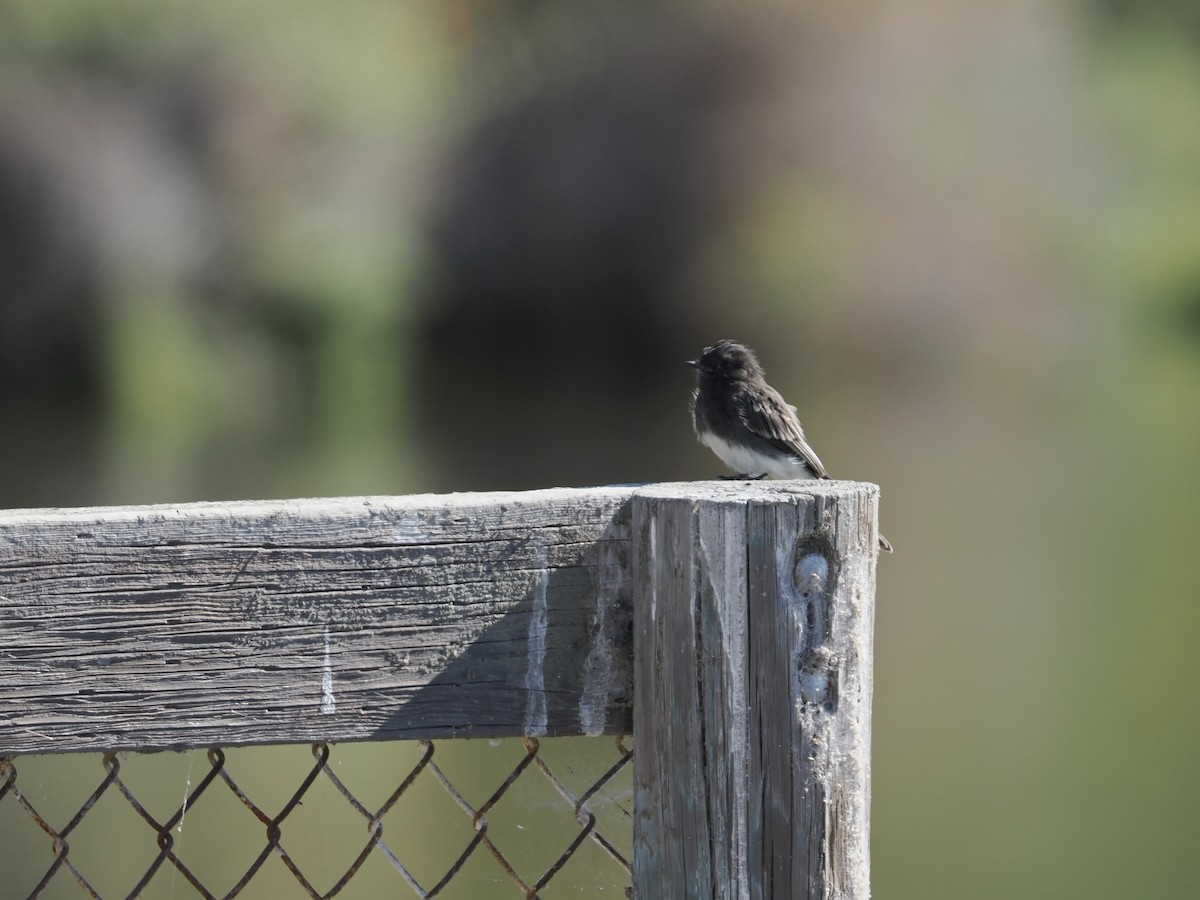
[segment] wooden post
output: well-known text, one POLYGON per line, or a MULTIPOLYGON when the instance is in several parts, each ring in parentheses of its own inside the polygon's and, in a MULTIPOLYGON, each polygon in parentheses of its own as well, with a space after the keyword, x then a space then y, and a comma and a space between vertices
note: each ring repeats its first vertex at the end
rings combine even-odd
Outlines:
POLYGON ((633 497, 635 809, 634 896, 640 898, 804 898, 864 900, 869 897, 870 710, 877 488, 867 484, 823 481, 722 485, 667 485, 642 489, 633 497))
POLYGON ((635 732, 634 887, 639 898, 867 898, 871 668, 877 487, 859 482, 702 482, 526 492, 0 512, 0 754, 167 748, 288 742, 635 732))

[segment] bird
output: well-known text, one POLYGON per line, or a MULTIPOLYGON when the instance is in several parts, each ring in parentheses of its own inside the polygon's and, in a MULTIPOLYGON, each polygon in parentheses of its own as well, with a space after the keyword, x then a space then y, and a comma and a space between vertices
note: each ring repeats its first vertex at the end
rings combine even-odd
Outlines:
MULTIPOLYGON (((805 437, 796 409, 765 381, 764 371, 753 350, 733 340, 722 339, 704 349, 699 358, 684 362, 697 370, 697 387, 692 395, 691 409, 695 431, 699 440, 737 474, 733 478, 760 479, 829 479, 828 471, 805 437)), ((880 534, 879 547, 889 553, 893 549, 889 541, 880 534)))

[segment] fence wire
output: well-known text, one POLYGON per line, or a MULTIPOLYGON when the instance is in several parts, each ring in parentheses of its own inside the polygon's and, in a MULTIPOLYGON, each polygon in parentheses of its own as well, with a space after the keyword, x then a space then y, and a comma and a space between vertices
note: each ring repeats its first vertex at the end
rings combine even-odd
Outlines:
MULTIPOLYGON (((591 805, 599 793, 612 789, 619 773, 628 778, 633 751, 622 736, 615 739, 615 762, 577 796, 544 758, 542 745, 536 738, 522 738, 523 755, 492 794, 477 807, 471 804, 438 763, 434 741, 416 741, 420 757, 382 804, 373 810, 351 790, 330 764, 331 746, 324 743, 311 744, 313 762, 299 785, 273 814, 233 777, 224 749, 215 746, 206 750, 207 770, 193 785, 190 771, 183 801, 164 819, 156 818, 134 793, 121 756, 111 752, 100 757, 105 775, 65 824, 58 827, 39 811, 32 799, 45 785, 23 789, 18 764, 37 757, 0 757, 0 812, 15 805, 45 834, 53 860, 28 896, 38 898, 60 895, 65 882, 72 878, 86 897, 103 897, 72 854, 71 845, 89 815, 106 795, 119 795, 153 835, 158 850, 126 897, 141 897, 160 870, 172 868, 172 895, 179 876, 203 898, 234 898, 245 891, 272 855, 279 857, 305 896, 316 898, 335 897, 344 890, 374 853, 386 860, 417 898, 434 898, 446 891, 468 862, 482 854, 491 859, 519 895, 534 899, 557 877, 585 844, 592 843, 620 867, 628 885, 631 869, 629 857, 617 847, 629 843, 602 831, 591 805), (182 859, 175 835, 186 817, 224 789, 250 812, 265 830, 265 842, 231 889, 219 893, 207 887, 199 874, 182 859), (285 847, 283 832, 319 779, 325 779, 364 825, 367 834, 359 853, 331 887, 320 891, 285 847), (519 784, 539 777, 549 784, 573 816, 578 828, 554 862, 538 871, 519 871, 511 846, 507 855, 489 833, 488 815, 519 784), (425 876, 423 884, 414 873, 414 861, 385 840, 384 817, 420 782, 439 784, 469 825, 471 836, 436 882, 425 876)), ((620 808, 625 823, 630 825, 628 809, 620 808)), ((560 771, 570 766, 556 762, 560 771)))

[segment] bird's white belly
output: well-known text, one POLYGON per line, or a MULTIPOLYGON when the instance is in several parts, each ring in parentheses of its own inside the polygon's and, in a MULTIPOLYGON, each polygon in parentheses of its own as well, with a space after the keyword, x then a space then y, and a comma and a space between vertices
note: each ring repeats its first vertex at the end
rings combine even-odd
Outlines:
POLYGON ((729 467, 736 473, 755 476, 765 473, 773 479, 810 479, 814 477, 810 469, 801 459, 794 457, 769 457, 744 446, 733 444, 712 433, 705 433, 700 436, 700 441, 711 450, 729 467))

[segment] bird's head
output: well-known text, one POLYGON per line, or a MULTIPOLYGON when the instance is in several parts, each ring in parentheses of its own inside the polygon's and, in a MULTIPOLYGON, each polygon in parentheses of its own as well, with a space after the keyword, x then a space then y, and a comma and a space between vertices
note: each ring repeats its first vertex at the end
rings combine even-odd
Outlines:
POLYGON ((699 359, 685 361, 686 364, 696 368, 701 374, 718 378, 734 380, 746 380, 756 377, 762 378, 763 371, 753 351, 740 343, 727 339, 723 339, 704 349, 699 359))

